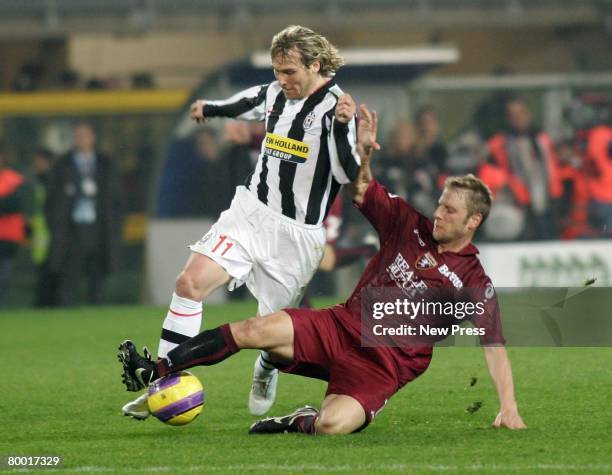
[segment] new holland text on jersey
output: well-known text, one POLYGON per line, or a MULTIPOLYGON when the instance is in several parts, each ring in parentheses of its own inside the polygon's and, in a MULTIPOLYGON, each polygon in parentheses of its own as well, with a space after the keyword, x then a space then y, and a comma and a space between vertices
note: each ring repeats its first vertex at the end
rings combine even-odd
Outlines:
POLYGON ((308 157, 309 147, 306 143, 296 140, 274 134, 267 132, 265 139, 265 154, 269 156, 295 163, 304 163, 308 157))

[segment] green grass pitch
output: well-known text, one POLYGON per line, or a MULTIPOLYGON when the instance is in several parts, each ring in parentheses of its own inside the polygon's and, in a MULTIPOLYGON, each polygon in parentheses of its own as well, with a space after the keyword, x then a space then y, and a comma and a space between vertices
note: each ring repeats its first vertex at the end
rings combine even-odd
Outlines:
MULTIPOLYGON (((523 431, 494 430, 490 427, 498 406, 480 348, 437 348, 430 370, 391 399, 374 423, 362 433, 343 437, 269 436, 247 436, 247 429, 255 419, 247 413, 246 403, 255 351, 244 351, 215 367, 197 368, 193 371, 204 383, 207 403, 202 415, 189 426, 174 428, 152 419, 138 423, 120 415, 120 407, 135 394, 126 392, 120 381, 120 368, 115 356, 118 343, 128 337, 155 350, 165 309, 140 306, 44 311, 5 311, 0 314, 0 341, 2 368, 0 400, 0 455, 62 455, 65 464, 56 473, 340 473, 589 473, 612 472, 612 348, 510 348, 520 410, 530 429, 523 431), (483 407, 472 415, 465 409, 480 400, 483 407), (470 387, 473 376, 478 382, 470 387)), ((281 415, 305 404, 318 405, 326 389, 323 382, 282 374, 273 415, 281 415)), ((249 302, 206 307, 205 328, 252 315, 256 306, 249 302)))

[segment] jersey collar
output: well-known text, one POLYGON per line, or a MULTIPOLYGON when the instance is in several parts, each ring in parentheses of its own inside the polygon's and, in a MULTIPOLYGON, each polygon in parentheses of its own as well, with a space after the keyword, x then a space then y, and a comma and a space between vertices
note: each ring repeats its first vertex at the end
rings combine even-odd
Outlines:
POLYGON ((478 248, 472 243, 470 243, 462 249, 456 252, 452 251, 447 251, 440 254, 437 250, 437 245, 438 245, 437 241, 433 240, 436 245, 436 253, 440 255, 449 254, 453 254, 466 257, 473 256, 477 255, 479 252, 478 248))

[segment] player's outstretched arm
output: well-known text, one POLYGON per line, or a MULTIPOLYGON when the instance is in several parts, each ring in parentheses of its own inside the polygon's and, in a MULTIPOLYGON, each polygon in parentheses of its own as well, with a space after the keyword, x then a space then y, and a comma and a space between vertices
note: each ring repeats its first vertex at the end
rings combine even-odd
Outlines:
POLYGON ((493 424, 495 428, 505 427, 511 429, 523 429, 527 427, 519 414, 514 392, 514 386, 511 365, 505 347, 501 346, 486 346, 484 349, 486 362, 497 391, 500 403, 500 410, 493 424))
POLYGON ((190 118, 198 122, 203 122, 210 118, 219 117, 233 118, 242 120, 261 121, 265 119, 265 99, 268 88, 268 85, 259 85, 243 90, 224 100, 197 100, 192 103, 190 107, 190 118))
POLYGON ((359 173, 357 177, 351 184, 347 186, 348 191, 354 201, 358 204, 362 203, 367 189, 373 177, 370 166, 370 161, 373 150, 380 150, 380 146, 376 140, 377 136, 378 117, 376 111, 370 111, 363 103, 360 107, 360 118, 357 130, 357 151, 361 159, 361 163, 359 173))

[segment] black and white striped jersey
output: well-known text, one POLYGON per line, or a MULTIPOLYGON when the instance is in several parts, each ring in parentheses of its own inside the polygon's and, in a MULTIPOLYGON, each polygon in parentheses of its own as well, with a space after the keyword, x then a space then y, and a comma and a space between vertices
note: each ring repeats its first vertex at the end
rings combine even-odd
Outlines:
POLYGON ((247 187, 258 199, 274 210, 301 223, 318 225, 322 223, 341 186, 354 180, 357 176, 360 165, 360 159, 356 151, 356 123, 354 117, 347 125, 335 120, 335 107, 342 92, 333 79, 308 97, 300 100, 287 100, 277 80, 267 85, 253 87, 238 93, 226 100, 205 102, 204 117, 228 117, 246 120, 266 121, 266 133, 255 169, 247 181, 247 187))

